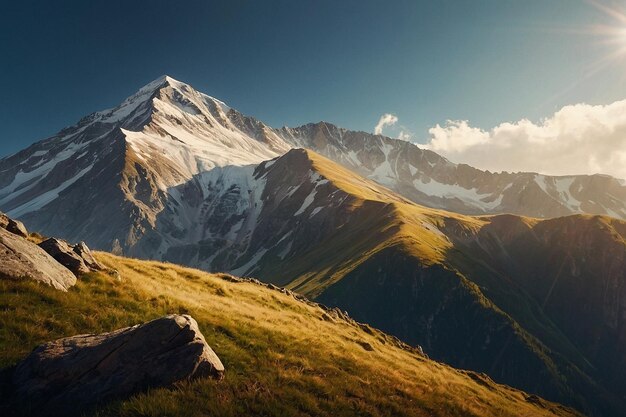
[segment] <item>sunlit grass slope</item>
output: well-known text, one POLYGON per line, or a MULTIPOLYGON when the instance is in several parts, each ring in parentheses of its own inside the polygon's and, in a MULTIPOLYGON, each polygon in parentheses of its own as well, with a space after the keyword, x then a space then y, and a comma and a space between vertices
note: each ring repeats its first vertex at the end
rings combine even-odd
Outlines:
POLYGON ((489 222, 482 219, 417 205, 373 181, 369 180, 310 150, 296 149, 277 161, 277 165, 290 163, 301 168, 305 166, 313 173, 328 181, 329 185, 327 193, 334 196, 328 200, 342 201, 342 208, 350 213, 334 212, 330 214, 339 217, 344 216, 347 220, 338 228, 324 231, 322 241, 284 262, 271 260, 263 265, 258 276, 264 280, 287 286, 314 299, 373 256, 391 247, 401 247, 403 251, 409 251, 426 266, 445 263, 453 244, 437 227, 452 222, 459 227, 477 230, 489 222))
POLYGON ((187 313, 196 318, 207 340, 227 367, 224 381, 202 380, 180 383, 173 389, 157 389, 96 410, 97 415, 239 416, 244 415, 332 415, 505 416, 534 416, 573 415, 571 410, 495 383, 477 374, 461 372, 423 357, 394 339, 366 326, 345 319, 336 313, 297 299, 292 295, 251 282, 235 282, 228 276, 207 273, 163 263, 126 259, 99 252, 97 258, 107 266, 119 270, 121 281, 104 273, 93 273, 83 278, 67 294, 32 282, 0 281, 0 367, 6 368, 16 363, 38 344, 56 338, 83 333, 98 333, 146 321, 170 313, 187 313))
MULTIPOLYGON (((541 306, 551 290, 535 291, 558 277, 562 256, 572 251, 567 239, 558 239, 565 227, 553 221, 507 215, 474 217, 420 206, 310 150, 293 150, 277 161, 275 167, 306 169, 327 181, 325 192, 331 201, 341 201, 340 205, 325 204, 326 218, 344 219, 330 226, 314 217, 315 230, 300 232, 300 236, 317 236, 316 242, 296 242, 307 249, 284 258, 265 259, 255 275, 265 281, 277 283, 324 303, 345 309, 358 319, 372 324, 411 343, 422 345, 432 356, 447 363, 488 373, 496 380, 596 414, 623 415, 621 401, 595 366, 580 348, 587 345, 594 356, 594 332, 582 334, 575 328, 578 320, 571 320, 578 305, 569 288, 554 293, 566 308, 549 311, 541 306), (559 261, 555 267, 535 268, 548 250, 555 249, 552 258, 559 261), (553 241, 547 249, 544 239, 536 238, 543 229, 553 233, 540 233, 553 241), (554 320, 559 314, 566 317, 556 325, 554 320)), ((607 248, 608 223, 584 227, 586 216, 570 216, 564 219, 580 248, 607 248), (589 245, 584 237, 600 235, 598 245, 589 245)), ((607 287, 593 276, 606 269, 594 265, 587 278, 589 292, 607 287)), ((625 247, 612 244, 617 268, 625 247)), ((605 361, 619 363, 620 353, 616 352, 605 361)), ((579 260, 590 259, 589 253, 581 251, 579 260)), ((623 375, 619 367, 612 366, 614 375, 623 375)), ((603 315, 597 321, 587 320, 591 326, 603 321, 603 315)), ((609 340, 607 346, 619 346, 609 340)), ((611 265, 609 256, 603 263, 611 265)), ((582 294, 581 286, 574 292, 582 294)))

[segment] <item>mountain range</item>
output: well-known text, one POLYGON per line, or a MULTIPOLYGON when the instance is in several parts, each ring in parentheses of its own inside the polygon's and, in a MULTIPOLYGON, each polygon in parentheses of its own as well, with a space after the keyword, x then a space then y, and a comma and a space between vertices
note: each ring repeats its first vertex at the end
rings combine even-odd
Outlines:
POLYGON ((0 209, 36 230, 125 255, 166 261, 242 276, 251 276, 291 289, 327 305, 346 310, 358 320, 367 322, 413 345, 420 344, 428 355, 451 365, 487 373, 497 381, 570 405, 591 415, 624 415, 626 400, 626 182, 604 175, 555 177, 531 173, 491 173, 453 162, 409 142, 348 130, 323 122, 292 128, 272 128, 166 75, 143 87, 117 107, 89 115, 70 128, 0 161, 0 209))

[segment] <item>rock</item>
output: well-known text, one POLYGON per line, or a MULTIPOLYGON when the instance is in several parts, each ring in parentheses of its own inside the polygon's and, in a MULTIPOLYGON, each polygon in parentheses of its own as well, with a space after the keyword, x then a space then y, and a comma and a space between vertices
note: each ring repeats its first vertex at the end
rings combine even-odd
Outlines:
POLYGON ((60 239, 53 238, 49 238, 38 245, 60 263, 71 271, 77 276, 81 274, 89 273, 91 270, 86 264, 83 258, 79 254, 75 252, 73 247, 68 244, 67 242, 60 239))
POLYGON ((373 346, 369 343, 365 341, 357 340, 356 343, 360 345, 364 350, 369 351, 373 351, 375 350, 373 346))
POLYGON ((72 271, 76 276, 93 271, 98 271, 104 269, 97 261, 86 244, 81 242, 73 246, 63 240, 55 238, 49 238, 38 245, 60 263, 72 271))
POLYGON ((9 218, 9 222, 6 228, 6 230, 17 235, 22 237, 27 238, 29 234, 26 228, 22 222, 16 220, 10 219, 9 218))
POLYGON ((422 346, 420 345, 416 345, 414 348, 415 352, 416 352, 420 355, 425 357, 429 357, 424 353, 422 346))
POLYGON ((90 250, 85 243, 81 241, 81 242, 77 244, 73 247, 73 251, 79 256, 83 259, 83 261, 88 268, 93 271, 100 270, 104 269, 96 260, 93 256, 90 250))
POLYGON ((0 278, 17 280, 28 279, 32 279, 44 283, 62 291, 66 291, 76 283, 76 278, 73 273, 60 264, 42 249, 33 243, 24 238, 9 232, 0 227, 0 278))
POLYGON ((22 222, 12 219, 5 215, 4 213, 0 212, 0 228, 6 229, 8 231, 22 237, 28 237, 28 232, 26 228, 22 222))
POLYGON ((110 276, 114 278, 114 279, 118 281, 122 281, 122 279, 121 275, 119 271, 115 269, 109 269, 105 272, 110 276))
POLYGON ((43 413, 62 415, 79 414, 97 404, 114 399, 121 399, 150 388, 171 386, 174 382, 210 376, 219 379, 223 377, 224 367, 199 330, 196 321, 188 315, 171 315, 142 324, 98 335, 80 335, 49 342, 38 347, 26 358, 16 366, 13 376, 16 401, 38 411, 38 415, 43 413))

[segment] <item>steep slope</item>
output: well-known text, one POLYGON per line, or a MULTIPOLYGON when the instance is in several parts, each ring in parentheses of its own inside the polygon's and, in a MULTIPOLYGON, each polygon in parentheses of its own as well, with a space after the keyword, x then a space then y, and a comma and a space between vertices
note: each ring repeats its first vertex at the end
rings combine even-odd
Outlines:
MULTIPOLYGON (((552 241, 522 241, 524 229, 560 231, 555 221, 506 216, 475 218, 422 207, 312 152, 296 149, 277 159, 252 167, 229 167, 201 175, 169 193, 180 197, 166 207, 157 220, 157 227, 135 246, 139 255, 152 253, 164 260, 255 277, 296 290, 329 305, 336 306, 411 343, 422 345, 431 356, 457 366, 489 373, 494 379, 600 415, 619 415, 621 392, 609 383, 624 378, 624 355, 621 292, 611 305, 597 295, 583 300, 594 318, 585 319, 590 330, 599 324, 606 331, 596 333, 575 331, 585 313, 569 314, 580 306, 581 298, 560 293, 553 309, 544 308, 545 292, 538 292, 534 280, 549 280, 557 271, 537 262, 542 251, 554 259, 567 255, 569 240, 556 234, 552 241), (532 264, 534 278, 517 265, 532 264), (609 357, 597 354, 608 350, 613 354, 609 357), (515 244, 522 248, 513 253, 515 244)), ((590 227, 599 238, 588 245, 577 243, 582 251, 576 269, 584 286, 574 286, 579 295, 605 293, 607 288, 624 288, 626 244, 604 227, 590 227), (608 249, 612 263, 591 261, 598 248, 608 249), (595 274, 608 278, 606 282, 595 278, 595 274)), ((565 217, 583 232, 590 216, 565 217)), ((618 226, 624 228, 623 221, 599 217, 618 226)))
POLYGON ((589 361, 604 375, 607 383, 617 389, 620 396, 626 399, 626 389, 624 385, 626 374, 626 291, 626 223, 608 217, 579 215, 532 222, 508 216, 500 216, 489 219, 489 223, 479 231, 473 243, 469 245, 476 256, 480 257, 502 276, 506 277, 527 292, 566 336, 572 340, 589 361))
MULTIPOLYGON (((288 415, 457 416, 573 416, 577 414, 570 409, 495 383, 483 375, 454 369, 426 358, 398 340, 368 326, 355 322, 338 311, 328 310, 287 292, 230 276, 209 274, 168 264, 127 259, 100 253, 97 259, 108 267, 118 269, 123 279, 118 280, 104 273, 93 273, 83 278, 66 294, 36 283, 0 280, 0 323, 0 366, 4 368, 20 360, 38 343, 64 336, 106 331, 172 313, 190 314, 197 319, 200 329, 227 367, 223 380, 203 379, 178 384, 177 389, 154 389, 124 401, 103 406, 89 414, 119 416, 158 415, 183 416, 288 415)), ((3 394, 0 398, 0 409, 4 415, 18 414, 19 410, 7 407, 10 398, 3 394)))
POLYGON ((459 366, 487 372, 498 380, 597 414, 618 414, 623 405, 624 354, 623 311, 624 266, 623 221, 579 216, 543 221, 512 216, 474 218, 419 206, 413 200, 473 213, 512 211, 547 216, 582 211, 623 216, 624 188, 616 179, 599 176, 556 178, 527 174, 490 174, 452 163, 403 141, 340 129, 324 123, 293 129, 274 130, 167 76, 146 86, 115 109, 97 113, 53 137, 0 162, 0 207, 26 221, 30 227, 73 240, 85 239, 90 245, 140 257, 161 259, 216 271, 254 276, 286 286, 344 310, 410 342, 423 345, 431 356, 459 366), (296 149, 288 151, 293 145, 314 148, 341 162, 342 166, 314 153, 296 149), (385 183, 405 194, 405 198, 378 184, 385 183), (609 255, 600 262, 596 252, 606 250, 609 255), (349 170, 346 166, 379 182, 370 181, 349 170))
POLYGON ((168 197, 165 192, 168 187, 188 181, 196 174, 219 166, 258 163, 284 152, 288 147, 272 136, 264 138, 265 142, 259 142, 238 129, 224 117, 229 108, 220 101, 195 91, 187 85, 165 76, 145 86, 114 109, 94 113, 54 136, 0 161, 0 205, 10 216, 22 218, 34 228, 50 234, 61 235, 71 240, 85 239, 97 247, 109 249, 113 246, 129 247, 152 226, 168 197))
POLYGON ((150 230, 155 227, 156 218, 169 202, 177 199, 167 191, 216 168, 254 165, 283 154, 291 148, 300 147, 311 149, 391 189, 419 204, 470 214, 501 213, 507 212, 538 217, 550 217, 576 213, 606 214, 618 218, 626 219, 626 185, 621 181, 601 175, 588 176, 552 177, 531 173, 490 173, 451 163, 438 155, 407 142, 370 134, 345 130, 327 123, 310 124, 297 128, 274 129, 251 117, 245 116, 216 99, 196 91, 188 85, 165 76, 148 84, 115 108, 95 113, 53 136, 18 153, 0 160, 0 209, 27 222, 36 229, 73 240, 85 239, 92 247, 129 250, 150 230))

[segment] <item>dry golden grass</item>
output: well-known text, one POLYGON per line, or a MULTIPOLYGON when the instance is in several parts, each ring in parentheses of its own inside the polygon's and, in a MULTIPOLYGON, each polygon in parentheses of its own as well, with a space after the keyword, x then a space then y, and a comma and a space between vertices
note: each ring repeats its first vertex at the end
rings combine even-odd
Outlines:
POLYGON ((223 381, 203 380, 180 383, 173 389, 156 389, 96 411, 97 415, 156 416, 322 415, 521 416, 573 415, 572 410, 528 396, 519 391, 493 383, 487 378, 461 372, 402 348, 393 338, 330 313, 318 306, 297 300, 291 295, 250 282, 232 282, 222 276, 168 264, 122 258, 99 252, 97 258, 108 267, 119 270, 122 280, 103 273, 89 274, 66 294, 32 282, 0 281, 0 366, 5 367, 21 359, 36 345, 51 339, 75 334, 107 331, 152 319, 168 313, 189 313, 196 319, 207 340, 225 364, 226 376, 223 381))
POLYGON ((317 296, 330 286, 340 280, 374 255, 390 247, 400 247, 420 260, 423 265, 445 264, 448 259, 450 250, 453 246, 452 242, 437 229, 453 222, 456 227, 475 231, 488 224, 488 220, 420 206, 404 198, 384 187, 370 180, 366 179, 318 154, 307 150, 306 154, 312 169, 330 182, 334 188, 344 193, 353 213, 347 228, 338 233, 329 235, 324 242, 297 259, 290 260, 289 264, 284 266, 284 275, 291 278, 286 285, 295 290, 312 298, 317 296))

